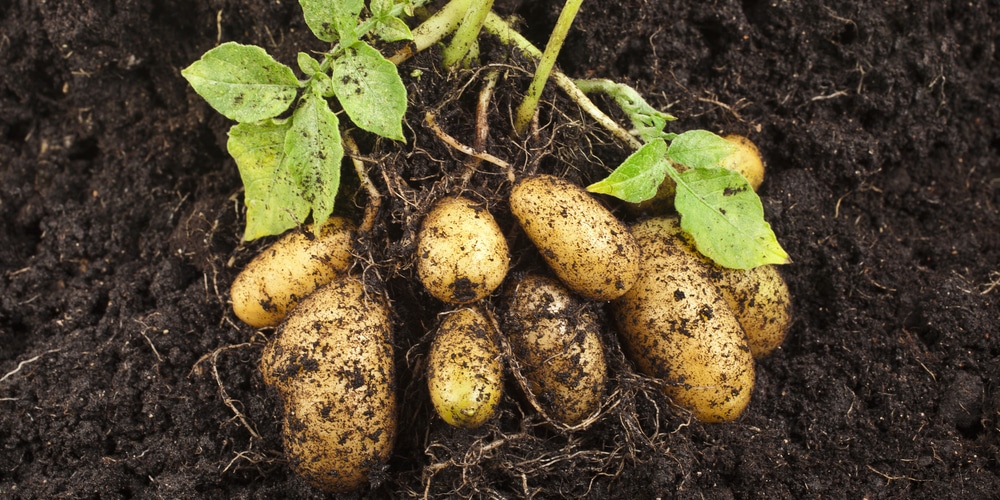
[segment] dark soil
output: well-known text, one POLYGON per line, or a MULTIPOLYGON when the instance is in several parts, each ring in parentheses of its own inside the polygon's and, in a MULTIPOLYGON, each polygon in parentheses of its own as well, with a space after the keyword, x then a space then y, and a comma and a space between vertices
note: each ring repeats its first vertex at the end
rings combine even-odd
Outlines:
MULTIPOLYGON (((760 146, 770 171, 761 191, 767 216, 794 263, 784 268, 798 316, 781 351, 758 363, 756 391, 746 413, 734 424, 702 425, 666 403, 649 380, 636 376, 609 332, 613 408, 586 431, 564 433, 544 424, 512 383, 494 424, 473 432, 452 430, 433 416, 422 384, 426 340, 441 306, 412 282, 413 227, 433 197, 458 190, 466 156, 445 146, 424 124, 424 112, 435 111, 442 129, 471 145, 478 74, 469 71, 443 81, 431 52, 405 64, 403 75, 421 67, 425 75, 407 79, 412 103, 405 144, 363 143, 367 154, 384 159, 385 173, 371 172, 385 199, 378 229, 358 244, 359 266, 394 301, 401 419, 394 457, 362 494, 380 498, 405 496, 695 498, 994 498, 1000 490, 1000 109, 1000 7, 992 1, 888 2, 883 1, 586 1, 559 64, 570 76, 623 80, 680 118, 672 127, 747 134, 760 146)), ((53 1, 0 3, 0 498, 307 498, 324 496, 288 471, 281 452, 279 401, 263 384, 256 364, 270 330, 256 332, 235 320, 227 303, 228 287, 239 268, 267 243, 240 244, 244 215, 238 172, 224 147, 229 124, 189 88, 178 72, 220 41, 254 42, 289 64, 297 51, 325 49, 309 35, 295 1, 53 1)), ((509 106, 527 84, 523 63, 487 39, 483 53, 506 69, 495 96, 488 150, 522 169, 558 173, 580 182, 593 180, 626 154, 554 89, 547 94, 538 138, 521 143, 508 139, 509 106)), ((515 262, 524 270, 538 261, 512 226, 502 195, 508 183, 503 172, 484 163, 464 188, 488 204, 516 243, 515 262)), ((496 10, 521 15, 525 32, 541 46, 563 2, 500 0, 496 10)), ((345 188, 344 212, 353 214, 366 198, 345 188)))

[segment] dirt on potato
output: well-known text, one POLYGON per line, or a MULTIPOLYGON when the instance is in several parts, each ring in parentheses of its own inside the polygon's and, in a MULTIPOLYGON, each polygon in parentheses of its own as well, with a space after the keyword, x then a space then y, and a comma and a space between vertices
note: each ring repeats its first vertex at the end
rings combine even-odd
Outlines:
MULTIPOLYGON (((652 104, 679 117, 670 127, 746 135, 758 145, 769 170, 760 193, 767 217, 793 262, 783 268, 797 315, 782 348, 756 365, 756 387, 748 409, 734 424, 701 424, 670 404, 656 381, 637 375, 609 327, 604 331, 609 375, 604 413, 587 430, 559 431, 539 417, 510 376, 495 420, 475 430, 454 429, 433 415, 424 373, 431 331, 443 307, 416 282, 414 252, 419 222, 439 196, 463 194, 491 210, 511 244, 512 268, 539 271, 545 265, 511 217, 506 199, 512 177, 548 172, 584 185, 606 174, 630 153, 554 87, 546 90, 536 129, 529 138, 511 138, 511 112, 530 80, 531 64, 487 36, 482 43, 483 65, 450 74, 439 69, 436 48, 400 66, 410 97, 405 143, 377 140, 354 130, 382 204, 373 230, 355 244, 355 273, 380 287, 392 304, 401 428, 390 460, 356 496, 375 498, 992 498, 1000 488, 1000 114, 996 99, 1000 86, 1000 8, 994 2, 758 1, 585 1, 558 62, 573 78, 609 78, 635 86, 652 104), (476 114, 484 77, 496 70, 497 84, 486 113, 476 114), (492 156, 476 160, 449 144, 448 138, 492 156)), ((263 346, 275 331, 251 329, 234 318, 227 297, 237 271, 272 240, 240 243, 245 216, 239 174, 225 147, 229 123, 192 91, 178 72, 220 41, 258 44, 290 65, 299 51, 325 50, 306 28, 297 1, 81 1, 51 0, 0 5, 0 498, 325 498, 290 470, 282 449, 280 399, 266 388, 258 368, 263 346)), ((497 0, 494 10, 510 16, 536 45, 543 46, 564 2, 497 0)), ((346 163, 338 212, 360 220, 370 199, 346 163)), ((632 217, 614 203, 604 200, 620 217, 632 217)))

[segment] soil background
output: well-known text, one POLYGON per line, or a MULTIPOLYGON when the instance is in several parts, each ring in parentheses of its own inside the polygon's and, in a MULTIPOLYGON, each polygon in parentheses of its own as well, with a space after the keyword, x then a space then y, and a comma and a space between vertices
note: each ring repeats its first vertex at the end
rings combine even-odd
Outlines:
MULTIPOLYGON (((388 200, 380 213, 381 228, 356 248, 394 302, 402 425, 393 458, 359 494, 372 497, 863 498, 995 498, 1000 489, 1000 74, 1000 5, 993 1, 755 0, 702 2, 625 0, 621 2, 585 2, 559 64, 572 77, 607 77, 633 85, 655 105, 681 118, 670 127, 747 134, 759 145, 770 171, 761 191, 769 221, 795 262, 782 268, 795 300, 796 319, 782 350, 757 364, 757 386, 749 409, 732 425, 702 425, 669 405, 623 359, 609 330, 613 407, 587 431, 564 433, 545 425, 511 385, 495 422, 477 431, 453 431, 433 416, 422 388, 422 357, 440 305, 410 282, 413 229, 429 199, 449 190, 466 157, 446 147, 423 127, 424 112, 435 109, 448 132, 469 144, 477 84, 459 93, 472 71, 442 81, 431 52, 403 65, 412 101, 405 144, 367 143, 366 151, 386 159, 386 174, 372 176, 388 200)), ((235 320, 225 298, 234 275, 267 241, 240 244, 244 215, 238 171, 224 149, 229 124, 190 89, 178 72, 220 41, 260 44, 281 61, 292 64, 296 52, 326 48, 309 34, 294 0, 40 1, 0 1, 0 498, 323 498, 289 471, 281 453, 279 400, 262 384, 257 365, 268 331, 256 332, 235 320)), ((557 90, 547 92, 539 143, 514 144, 507 138, 508 106, 528 81, 511 51, 485 41, 484 53, 513 70, 500 82, 488 149, 518 165, 590 181, 626 154, 598 132, 555 132, 559 123, 587 122, 557 90)), ((519 15, 527 36, 542 46, 563 2, 497 0, 496 11, 519 15)), ((505 176, 484 166, 468 186, 511 228, 502 199, 505 176)), ((514 262, 529 269, 535 259, 522 239, 514 262)), ((346 187, 345 213, 366 200, 346 187)))

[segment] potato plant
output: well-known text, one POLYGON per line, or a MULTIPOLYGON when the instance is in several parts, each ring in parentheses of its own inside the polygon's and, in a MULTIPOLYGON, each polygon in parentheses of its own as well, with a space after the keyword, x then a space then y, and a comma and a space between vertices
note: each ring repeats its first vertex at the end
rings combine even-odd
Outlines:
MULTIPOLYGON (((508 180, 486 205, 466 196, 468 176, 433 196, 407 218, 421 221, 413 242, 413 258, 395 267, 410 270, 429 300, 420 306, 445 314, 427 343, 426 368, 415 375, 427 379, 427 395, 440 420, 463 429, 486 425, 511 398, 503 395, 505 369, 520 382, 523 395, 551 426, 565 433, 578 430, 601 418, 610 381, 605 340, 616 333, 636 369, 660 380, 672 401, 704 422, 734 421, 749 404, 754 382, 754 358, 766 356, 781 344, 791 318, 789 293, 773 264, 789 261, 766 221, 756 191, 764 177, 760 154, 748 139, 697 130, 675 133, 664 130, 673 117, 649 106, 633 88, 605 80, 572 81, 552 67, 580 0, 569 0, 544 54, 491 11, 491 0, 451 0, 412 29, 403 20, 427 1, 389 0, 300 0, 307 26, 329 48, 318 57, 299 52, 297 63, 303 78, 259 48, 227 41, 181 72, 210 105, 235 122, 227 146, 243 177, 247 222, 243 240, 276 235, 311 221, 307 228, 280 239, 251 262, 230 287, 236 317, 255 328, 277 327, 260 363, 265 382, 276 390, 284 406, 284 445, 291 467, 317 488, 343 493, 362 487, 391 454, 397 424, 391 312, 377 272, 365 277, 350 274, 353 247, 373 229, 332 214, 346 148, 353 163, 364 161, 346 129, 352 126, 395 141, 404 141, 407 94, 396 65, 454 34, 441 52, 447 68, 476 64, 478 36, 483 30, 540 62, 527 95, 510 123, 521 134, 534 115, 541 91, 549 77, 601 126, 634 152, 605 178, 585 188, 561 177, 508 171, 508 180), (615 215, 609 195, 647 210, 659 192, 680 218, 650 218, 628 226, 615 215), (586 93, 605 93, 631 120, 631 131, 617 124, 587 98, 586 93), (375 43, 410 41, 388 58, 375 49, 375 43), (599 313, 606 305, 614 322, 606 324, 599 313), (522 243, 512 265, 511 242, 522 243), (520 258, 529 263, 512 273, 520 258)), ((482 159, 481 150, 455 148, 482 159)), ((374 190, 360 168, 361 183, 374 190)))

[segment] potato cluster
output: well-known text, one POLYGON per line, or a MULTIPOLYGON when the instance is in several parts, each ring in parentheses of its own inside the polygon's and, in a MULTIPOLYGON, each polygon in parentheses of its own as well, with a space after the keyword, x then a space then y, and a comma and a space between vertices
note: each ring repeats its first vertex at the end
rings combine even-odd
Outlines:
MULTIPOLYGON (((735 420, 749 403, 754 383, 754 359, 768 355, 782 343, 791 318, 788 288, 773 265, 745 271, 718 268, 694 249, 675 217, 651 217, 627 226, 581 187, 550 175, 526 177, 513 185, 509 200, 511 213, 544 262, 544 268, 509 272, 511 260, 507 239, 489 210, 467 198, 451 196, 438 200, 423 219, 416 241, 415 272, 425 290, 442 304, 439 323, 430 336, 426 368, 429 399, 444 423, 470 429, 488 422, 501 404, 506 369, 518 381, 528 402, 553 425, 565 429, 582 429, 599 416, 609 378, 603 336, 616 331, 625 353, 643 373, 662 380, 665 394, 704 423, 735 420), (599 322, 606 305, 612 325, 599 322)), ((320 228, 284 237, 252 261, 232 285, 233 308, 239 318, 254 327, 278 326, 260 364, 265 382, 276 390, 284 403, 284 445, 291 467, 315 486, 331 492, 353 491, 368 481, 369 473, 389 459, 396 433, 396 393, 390 309, 385 299, 348 273, 355 226, 336 217, 320 228)))

